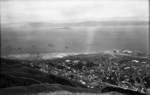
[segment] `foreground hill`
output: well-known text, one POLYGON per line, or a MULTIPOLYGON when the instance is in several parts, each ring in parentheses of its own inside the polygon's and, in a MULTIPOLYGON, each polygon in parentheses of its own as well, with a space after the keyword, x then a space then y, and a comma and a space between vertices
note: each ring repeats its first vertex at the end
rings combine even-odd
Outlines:
POLYGON ((74 87, 68 86, 57 84, 51 84, 47 83, 45 84, 36 84, 28 86, 20 86, 5 88, 0 90, 0 94, 3 95, 147 95, 145 94, 144 94, 137 92, 132 91, 119 88, 107 87, 101 90, 99 89, 90 89, 78 87, 74 87))
POLYGON ((50 74, 45 73, 40 71, 39 68, 33 67, 31 67, 27 65, 22 64, 21 61, 17 60, 3 59, 1 59, 2 64, 1 65, 1 83, 0 88, 3 88, 15 86, 25 86, 33 84, 51 83, 55 84, 59 84, 75 87, 81 87, 86 88, 86 86, 81 84, 78 82, 72 81, 62 77, 57 76, 50 74))
POLYGON ((2 89, 0 90, 0 94, 3 95, 25 95, 23 94, 32 95, 30 94, 35 95, 123 95, 125 94, 121 94, 120 92, 120 94, 116 92, 105 93, 101 93, 101 91, 99 90, 89 89, 78 87, 73 87, 67 86, 56 84, 50 84, 46 83, 48 84, 38 84, 27 86, 21 86, 13 87, 2 89))
POLYGON ((107 93, 107 94, 101 94, 103 95, 123 95, 123 94, 127 95, 147 95, 142 93, 134 91, 121 88, 117 87, 109 86, 108 85, 100 88, 96 88, 92 89, 93 88, 88 88, 87 85, 83 84, 78 81, 73 80, 57 75, 55 75, 51 73, 47 73, 43 72, 39 69, 41 69, 36 63, 36 66, 30 65, 26 63, 34 64, 33 63, 32 61, 22 60, 7 59, 1 58, 1 71, 0 76, 1 74, 0 89, 0 95, 21 95, 25 94, 30 95, 30 94, 34 95, 59 95, 60 93, 63 95, 67 94, 72 95, 83 95, 89 93, 93 93, 93 95, 97 95, 99 93, 107 93), (109 92, 119 92, 117 93, 108 93, 109 92), (118 94, 119 93, 124 93, 122 94, 118 94))

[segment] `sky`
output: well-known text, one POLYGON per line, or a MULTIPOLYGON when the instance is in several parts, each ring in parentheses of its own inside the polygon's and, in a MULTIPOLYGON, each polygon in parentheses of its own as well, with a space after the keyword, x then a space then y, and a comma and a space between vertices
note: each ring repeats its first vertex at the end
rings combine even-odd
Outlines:
POLYGON ((41 22, 60 23, 76 22, 89 21, 93 21, 111 20, 114 18, 120 18, 132 20, 148 20, 149 15, 148 11, 148 0, 0 0, 0 10, 1 24, 5 24, 21 22, 41 22))

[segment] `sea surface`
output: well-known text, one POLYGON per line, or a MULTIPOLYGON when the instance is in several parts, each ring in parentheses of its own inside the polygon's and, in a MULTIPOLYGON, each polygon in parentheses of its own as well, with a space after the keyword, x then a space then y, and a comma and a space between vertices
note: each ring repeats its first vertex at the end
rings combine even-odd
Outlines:
POLYGON ((77 53, 88 52, 97 52, 101 51, 117 49, 122 50, 128 50, 137 51, 148 52, 149 38, 148 30, 148 26, 98 26, 88 27, 84 26, 80 27, 76 26, 78 27, 71 27, 67 28, 59 27, 42 27, 34 28, 30 27, 10 28, 5 28, 1 29, 1 53, 2 55, 23 54, 28 54, 53 53, 51 54, 58 53, 73 52, 77 53))

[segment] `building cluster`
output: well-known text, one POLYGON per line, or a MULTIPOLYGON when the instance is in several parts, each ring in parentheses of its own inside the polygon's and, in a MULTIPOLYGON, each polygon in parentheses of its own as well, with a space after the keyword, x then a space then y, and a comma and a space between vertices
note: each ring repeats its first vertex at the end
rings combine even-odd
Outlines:
POLYGON ((147 60, 147 58, 139 57, 128 56, 120 55, 113 56, 108 54, 91 54, 87 55, 82 55, 70 56, 62 58, 49 60, 41 60, 37 62, 33 65, 39 66, 40 69, 38 70, 45 72, 45 73, 49 73, 55 75, 64 77, 71 80, 77 81, 84 85, 85 85, 90 88, 100 88, 100 87, 105 85, 108 84, 121 87, 128 89, 136 90, 137 91, 144 92, 145 88, 150 88, 150 60, 147 60))

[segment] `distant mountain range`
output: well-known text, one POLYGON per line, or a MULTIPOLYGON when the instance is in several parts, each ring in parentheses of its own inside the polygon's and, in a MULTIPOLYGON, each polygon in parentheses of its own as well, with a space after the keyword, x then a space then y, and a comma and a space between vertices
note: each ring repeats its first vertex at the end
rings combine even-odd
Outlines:
POLYGON ((142 25, 148 25, 149 23, 149 21, 119 21, 113 20, 115 21, 87 21, 75 23, 52 23, 38 22, 23 22, 8 24, 4 24, 1 26, 8 27, 23 27, 21 26, 30 27, 34 27, 32 28, 36 27, 38 28, 39 27, 66 27, 70 28, 68 27, 79 26, 124 26, 135 25, 133 26, 142 25))
POLYGON ((34 22, 29 23, 30 25, 34 27, 35 25, 35 27, 38 26, 46 26, 44 25, 49 26, 92 26, 107 25, 113 25, 111 26, 118 25, 148 25, 148 22, 146 21, 84 21, 86 22, 72 23, 62 23, 58 24, 50 23, 34 22))

